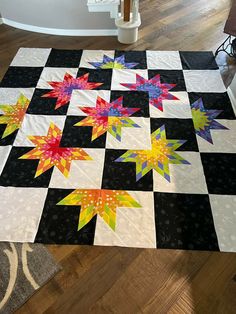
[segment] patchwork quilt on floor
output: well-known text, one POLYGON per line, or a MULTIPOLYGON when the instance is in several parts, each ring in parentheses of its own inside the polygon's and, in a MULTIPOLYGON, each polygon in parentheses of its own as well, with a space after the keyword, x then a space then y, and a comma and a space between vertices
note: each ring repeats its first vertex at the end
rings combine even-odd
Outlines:
POLYGON ((38 49, 21 48, 13 60, 0 85, 0 241, 9 241, 122 246, 133 247, 236 251, 236 126, 235 113, 221 78, 219 70, 211 52, 143 51, 109 51, 38 49))

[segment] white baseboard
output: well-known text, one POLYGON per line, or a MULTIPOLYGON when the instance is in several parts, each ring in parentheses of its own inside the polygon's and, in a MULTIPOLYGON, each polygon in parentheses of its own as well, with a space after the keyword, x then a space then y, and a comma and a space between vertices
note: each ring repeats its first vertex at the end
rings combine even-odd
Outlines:
POLYGON ((228 93, 229 96, 235 113, 236 115, 236 97, 234 93, 233 92, 230 87, 227 89, 228 93))
POLYGON ((116 36, 118 32, 117 33, 117 29, 65 29, 47 28, 35 26, 33 25, 25 24, 17 22, 4 18, 2 18, 2 22, 7 25, 20 29, 24 30, 29 31, 40 33, 55 35, 70 36, 116 36))

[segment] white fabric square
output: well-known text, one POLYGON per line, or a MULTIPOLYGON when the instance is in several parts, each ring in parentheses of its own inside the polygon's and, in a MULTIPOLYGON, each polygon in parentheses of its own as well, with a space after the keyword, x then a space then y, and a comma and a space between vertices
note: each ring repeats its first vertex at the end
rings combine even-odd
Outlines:
POLYGON ((140 126, 139 128, 135 127, 122 127, 121 130, 121 141, 119 141, 113 136, 108 132, 107 131, 106 148, 113 149, 140 149, 142 150, 147 149, 151 149, 150 123, 150 118, 134 117, 131 116, 130 119, 135 123, 140 126))
POLYGON ((108 102, 110 102, 110 90, 74 90, 72 94, 69 106, 67 113, 67 115, 72 115, 86 116, 86 113, 85 113, 80 109, 77 107, 96 107, 97 96, 102 98, 108 102))
POLYGON ((34 242, 44 205, 47 193, 47 188, 34 188, 4 187, 0 187, 0 199, 1 197, 0 216, 1 225, 0 232, 0 241, 21 242, 34 242))
POLYGON ((230 195, 217 195, 209 194, 214 223, 215 227, 219 245, 220 251, 229 252, 235 252, 236 250, 236 196, 230 195))
POLYGON ((235 116, 236 114, 236 99, 233 92, 231 87, 230 86, 227 90, 228 95, 231 101, 231 103, 235 116))
POLYGON ((21 127, 18 132, 14 142, 12 146, 24 146, 31 147, 35 146, 28 138, 28 136, 46 136, 51 122, 55 124, 62 132, 64 127, 66 116, 57 116, 36 115, 26 114, 22 123, 21 127))
POLYGON ((36 87, 38 88, 45 89, 52 89, 52 86, 47 82, 63 82, 65 74, 68 73, 74 77, 75 78, 77 74, 78 70, 78 68, 63 68, 49 67, 45 67, 42 72, 39 80, 36 87))
POLYGON ((177 51, 153 51, 147 50, 146 55, 147 53, 147 65, 148 69, 153 69, 176 70, 180 70, 182 69, 182 65, 179 52, 177 51))
POLYGON ((228 128, 228 130, 222 129, 211 129, 210 131, 213 142, 213 144, 210 143, 204 139, 197 135, 197 139, 199 150, 200 152, 225 153, 236 153, 236 120, 230 120, 218 119, 217 122, 228 128))
POLYGON ((156 248, 155 216, 154 209, 154 205, 153 192, 130 191, 126 191, 143 207, 139 208, 127 208, 123 207, 116 210, 116 228, 114 232, 104 221, 98 214, 95 232, 94 245, 113 246, 131 247, 135 247, 156 248))
POLYGON ((163 105, 163 111, 161 111, 155 107, 149 103, 150 117, 157 118, 181 118, 179 119, 188 118, 192 118, 191 110, 190 105, 188 94, 187 92, 171 92, 170 90, 170 93, 178 98, 178 100, 164 100, 162 101, 163 105))
POLYGON ((183 70, 184 77, 187 91, 190 92, 217 92, 221 93, 226 91, 221 75, 219 70, 183 70))
POLYGON ((6 146, 0 146, 0 176, 7 160, 12 147, 13 146, 10 145, 6 146))
POLYGON ((30 100, 32 98, 35 88, 0 88, 0 104, 7 104, 11 105, 16 104, 17 101, 21 94, 22 94, 30 100))
POLYGON ((10 65, 13 66, 21 66, 28 67, 26 66, 33 67, 41 67, 45 66, 46 63, 49 55, 51 51, 51 47, 50 49, 44 48, 20 48, 14 58, 10 65))
POLYGON ((79 67, 82 68, 80 67, 95 69, 95 67, 88 62, 102 62, 103 60, 104 55, 105 55, 113 59, 114 57, 115 51, 113 50, 83 50, 83 51, 79 67))
POLYGON ((169 164, 170 178, 170 182, 169 182, 157 172, 154 169, 153 171, 154 191, 159 192, 183 193, 200 194, 208 194, 205 178, 200 156, 199 152, 195 152, 175 151, 177 153, 190 163, 190 165, 186 164, 169 164))
POLYGON ((113 69, 112 77, 111 90, 122 90, 129 91, 129 89, 128 88, 121 85, 121 83, 136 83, 136 74, 140 75, 141 76, 146 79, 148 79, 148 70, 144 69, 113 69))
POLYGON ((101 189, 104 163, 105 153, 105 149, 99 149, 83 148, 88 155, 93 159, 91 160, 72 160, 71 166, 68 178, 67 178, 55 167, 54 167, 50 182, 49 187, 54 188, 92 189, 101 189))

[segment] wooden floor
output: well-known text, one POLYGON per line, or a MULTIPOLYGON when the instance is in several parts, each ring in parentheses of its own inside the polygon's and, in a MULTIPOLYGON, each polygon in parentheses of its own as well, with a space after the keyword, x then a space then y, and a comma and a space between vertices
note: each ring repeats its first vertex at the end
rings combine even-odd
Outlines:
MULTIPOLYGON (((141 313, 179 314, 184 313, 217 314, 225 314, 236 313, 236 254, 166 250, 154 250, 107 247, 72 246, 52 246, 47 246, 62 266, 62 271, 31 298, 17 313, 58 313, 72 314, 77 313, 120 313, 124 314, 141 313)), ((139 41, 133 45, 125 46, 118 43, 115 37, 80 38, 76 37, 62 37, 38 34, 13 29, 4 25, 0 26, 0 78, 2 77, 15 53, 19 47, 39 47, 103 49, 123 49, 196 50, 215 50, 226 36, 222 33, 223 27, 229 8, 230 0, 142 0, 141 4, 142 22, 139 41)))

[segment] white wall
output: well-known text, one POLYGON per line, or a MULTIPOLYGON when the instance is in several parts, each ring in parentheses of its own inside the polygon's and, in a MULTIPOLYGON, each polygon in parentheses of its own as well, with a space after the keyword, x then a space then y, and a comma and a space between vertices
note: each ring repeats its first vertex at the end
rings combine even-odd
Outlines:
POLYGON ((110 13, 88 13, 87 0, 0 0, 0 11, 3 18, 24 24, 47 28, 68 29, 115 29, 114 20, 110 18, 110 13))

